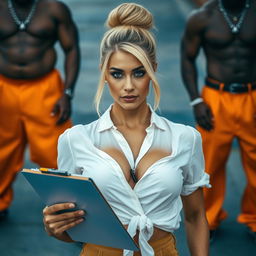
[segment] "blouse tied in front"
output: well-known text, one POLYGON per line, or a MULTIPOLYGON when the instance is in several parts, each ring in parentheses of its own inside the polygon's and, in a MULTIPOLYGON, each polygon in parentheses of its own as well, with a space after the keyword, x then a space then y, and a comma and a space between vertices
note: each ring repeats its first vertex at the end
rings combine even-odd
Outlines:
MULTIPOLYGON (((111 105, 108 110, 97 120, 87 125, 77 125, 67 130, 60 136, 58 144, 58 168, 74 172, 78 169, 83 170, 82 175, 92 178, 116 214, 119 218, 123 225, 128 225, 128 232, 133 238, 139 229, 139 244, 142 256, 153 256, 154 252, 148 241, 151 237, 155 227, 169 232, 173 232, 179 228, 181 219, 180 214, 182 207, 181 195, 185 196, 191 194, 200 187, 210 187, 209 182, 209 175, 204 172, 204 159, 202 151, 201 135, 192 127, 174 123, 163 117, 158 116, 151 108, 151 121, 150 125, 146 130, 146 136, 141 147, 138 157, 134 160, 132 152, 126 140, 114 125, 110 117, 111 105), (149 150, 156 148, 167 150, 172 154, 157 161, 149 167, 133 188, 129 185, 119 164, 109 155, 100 149, 108 146, 116 148, 123 152, 129 163, 132 169, 136 170, 138 163, 149 150)), ((124 256, 133 256, 133 251, 124 250, 124 256)))

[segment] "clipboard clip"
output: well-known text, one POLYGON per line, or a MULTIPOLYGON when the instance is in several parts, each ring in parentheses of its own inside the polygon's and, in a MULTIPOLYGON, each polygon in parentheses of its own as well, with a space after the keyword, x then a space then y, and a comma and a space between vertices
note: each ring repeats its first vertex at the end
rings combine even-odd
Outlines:
POLYGON ((56 169, 43 168, 39 168, 39 170, 43 173, 47 174, 60 175, 64 176, 68 176, 72 175, 67 171, 64 171, 56 169))

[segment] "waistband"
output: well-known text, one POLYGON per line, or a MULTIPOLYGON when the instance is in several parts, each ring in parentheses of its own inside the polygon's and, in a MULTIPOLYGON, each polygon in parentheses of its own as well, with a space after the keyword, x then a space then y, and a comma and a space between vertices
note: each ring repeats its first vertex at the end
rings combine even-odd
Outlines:
POLYGON ((12 85, 20 85, 25 84, 27 85, 31 83, 31 85, 33 85, 44 80, 48 80, 51 77, 55 75, 60 75, 59 71, 57 69, 53 69, 53 70, 46 74, 38 78, 26 79, 16 79, 7 77, 1 74, 0 75, 0 81, 4 81, 2 82, 12 85))
POLYGON ((155 240, 151 242, 149 242, 152 247, 155 248, 160 248, 166 245, 166 243, 172 242, 170 243, 173 243, 176 247, 176 239, 173 233, 169 233, 169 234, 162 238, 158 240, 155 240))
MULTIPOLYGON (((170 233, 169 234, 162 238, 158 240, 155 240, 148 243, 156 250, 162 248, 167 244, 172 243, 174 246, 175 248, 176 244, 176 239, 174 235, 175 234, 170 233)), ((123 251, 122 249, 119 249, 105 246, 92 244, 84 244, 84 249, 87 247, 93 247, 98 249, 102 252, 110 253, 109 254, 109 255, 112 253, 119 253, 123 251)), ((86 254, 82 254, 81 252, 80 256, 84 256, 86 254)))
POLYGON ((249 92, 256 89, 256 81, 247 83, 223 83, 221 82, 208 77, 205 80, 205 85, 216 90, 224 91, 229 92, 235 94, 240 93, 244 93, 249 92))

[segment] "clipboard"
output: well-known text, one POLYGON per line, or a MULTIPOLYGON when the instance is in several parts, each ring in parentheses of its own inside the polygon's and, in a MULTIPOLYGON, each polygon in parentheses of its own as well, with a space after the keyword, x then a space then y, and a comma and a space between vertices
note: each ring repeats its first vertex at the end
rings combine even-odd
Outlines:
POLYGON ((38 169, 23 169, 21 172, 45 204, 49 205, 66 202, 70 202, 75 204, 77 209, 85 210, 86 214, 86 220, 66 231, 74 241, 94 244, 135 251, 139 250, 137 245, 122 224, 92 179, 78 175, 71 175, 67 172, 63 172, 58 170, 42 171, 38 169))

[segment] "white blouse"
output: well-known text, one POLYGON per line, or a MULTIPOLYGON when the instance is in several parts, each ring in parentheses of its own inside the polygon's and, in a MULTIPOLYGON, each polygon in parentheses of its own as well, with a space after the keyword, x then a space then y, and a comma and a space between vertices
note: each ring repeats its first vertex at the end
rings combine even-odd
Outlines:
MULTIPOLYGON (((123 224, 128 226, 128 232, 133 238, 139 229, 139 243, 142 256, 154 256, 154 251, 147 241, 152 237, 154 227, 170 232, 178 229, 181 221, 180 214, 182 207, 182 203, 180 195, 188 195, 195 191, 198 187, 210 187, 209 182, 209 175, 204 172, 204 161, 200 134, 192 127, 174 123, 164 118, 159 116, 151 109, 151 124, 146 130, 146 136, 141 147, 138 157, 135 162, 131 150, 126 140, 113 124, 110 115, 111 105, 108 110, 97 120, 87 125, 77 125, 67 130, 60 136, 58 144, 58 169, 76 172, 76 170, 83 170, 82 175, 93 179, 112 208, 123 224), (110 155, 99 149, 106 146, 120 148, 126 157, 132 169, 136 169, 136 166, 149 149, 159 148, 168 150, 172 154, 157 161, 149 167, 137 183, 133 189, 129 185, 119 164, 110 155)), ((132 251, 125 250, 123 255, 128 256, 134 255, 132 251)))

